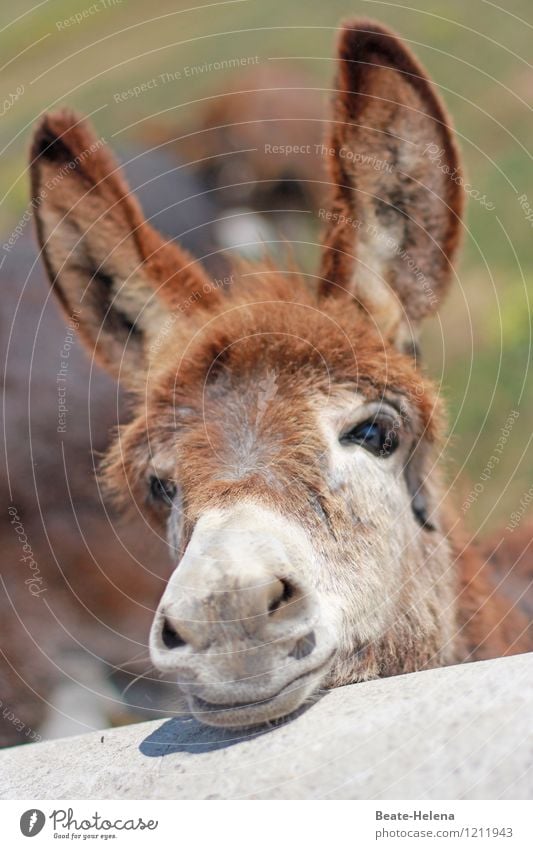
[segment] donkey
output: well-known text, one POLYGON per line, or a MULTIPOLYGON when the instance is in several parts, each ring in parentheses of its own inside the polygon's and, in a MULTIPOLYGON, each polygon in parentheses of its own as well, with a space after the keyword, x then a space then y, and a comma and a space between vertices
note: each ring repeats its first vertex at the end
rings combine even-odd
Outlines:
MULTIPOLYGON (((95 458, 108 448, 111 432, 118 421, 127 421, 127 398, 122 398, 113 379, 101 369, 92 369, 75 335, 76 316, 71 314, 66 328, 54 303, 26 213, 10 244, 5 241, 0 271, 3 295, 0 313, 0 348, 4 370, 3 460, 0 464, 0 493, 4 508, 0 516, 2 560, 0 584, 0 746, 31 741, 42 733, 54 733, 49 723, 61 724, 60 734, 68 728, 66 713, 73 713, 71 724, 78 733, 95 724, 124 721, 124 701, 118 692, 147 666, 135 656, 147 656, 146 635, 172 563, 162 542, 158 551, 154 539, 143 549, 144 526, 139 521, 117 526, 117 518, 103 502, 94 474, 95 458), (93 716, 88 724, 57 695, 70 685, 70 697, 82 692, 85 715, 93 716), (157 559, 161 567, 157 576, 137 564, 157 559)), ((217 216, 202 183, 162 150, 139 151, 129 146, 120 150, 129 183, 136 188, 146 213, 170 237, 182 239, 189 249, 216 256, 208 247, 216 243, 211 221, 217 216)), ((145 679, 127 689, 127 700, 134 716, 152 718, 167 685, 145 679)), ((212 273, 219 276, 221 269, 212 267, 212 273)))
POLYGON ((446 111, 423 69, 400 39, 378 23, 354 21, 341 27, 331 135, 323 151, 330 168, 332 193, 328 206, 319 213, 325 224, 321 266, 312 280, 289 264, 280 270, 269 260, 255 264, 236 259, 229 285, 220 286, 180 245, 166 240, 147 222, 113 158, 81 117, 67 110, 45 115, 36 130, 30 158, 39 243, 53 289, 66 315, 78 314, 79 334, 92 357, 123 383, 132 400, 132 419, 120 429, 102 464, 102 482, 117 503, 143 517, 148 533, 165 538, 175 566, 154 615, 149 649, 154 666, 177 682, 194 716, 209 725, 245 727, 288 716, 322 689, 454 663, 531 650, 533 641, 526 613, 491 582, 480 552, 466 545, 439 472, 444 420, 436 389, 420 368, 416 336, 422 320, 435 312, 450 285, 460 235, 463 194, 459 157, 446 111), (427 151, 440 150, 439 163, 427 151))

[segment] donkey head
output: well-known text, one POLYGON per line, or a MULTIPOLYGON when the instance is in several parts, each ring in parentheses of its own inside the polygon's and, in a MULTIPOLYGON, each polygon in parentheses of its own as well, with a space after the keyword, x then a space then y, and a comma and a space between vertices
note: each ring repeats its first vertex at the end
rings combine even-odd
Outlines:
POLYGON ((293 271, 236 263, 230 286, 220 286, 175 244, 162 239, 145 221, 113 158, 82 119, 69 111, 45 116, 36 132, 32 154, 33 194, 42 252, 54 290, 67 314, 77 309, 81 335, 90 352, 132 391, 134 418, 122 428, 104 463, 103 478, 120 502, 133 504, 167 540, 176 566, 157 609, 149 642, 155 666, 175 677, 196 716, 209 724, 243 726, 287 715, 318 689, 448 662, 455 656, 454 571, 436 466, 441 418, 434 390, 416 364, 416 336, 421 318, 434 312, 447 288, 460 225, 461 195, 457 156, 445 112, 421 67, 394 35, 373 23, 351 23, 341 30, 331 138, 324 151, 330 161, 333 190, 331 204, 319 213, 326 226, 321 270, 312 281, 293 271))

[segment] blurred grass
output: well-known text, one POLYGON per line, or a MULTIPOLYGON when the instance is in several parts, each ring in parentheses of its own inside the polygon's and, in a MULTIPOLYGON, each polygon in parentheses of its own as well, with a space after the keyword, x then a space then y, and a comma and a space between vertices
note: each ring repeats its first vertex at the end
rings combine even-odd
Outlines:
POLYGON ((439 320, 425 330, 423 349, 428 368, 438 380, 449 403, 452 430, 449 451, 460 474, 458 501, 478 480, 512 408, 521 411, 493 477, 466 517, 473 530, 486 519, 488 529, 507 518, 532 479, 532 451, 527 449, 533 415, 533 394, 529 375, 531 274, 533 263, 533 229, 516 201, 525 192, 533 206, 531 146, 533 70, 528 61, 533 31, 532 0, 514 0, 501 8, 487 0, 439 2, 415 0, 409 4, 371 0, 366 2, 253 0, 196 4, 163 0, 151 5, 139 0, 110 1, 81 23, 62 30, 55 23, 95 4, 81 0, 49 0, 36 6, 24 0, 15 7, 0 7, 0 38, 3 98, 24 84, 24 94, 0 117, 0 182, 1 186, 0 233, 10 233, 27 202, 26 150, 31 126, 42 111, 64 102, 94 116, 98 131, 108 138, 143 140, 158 112, 165 110, 157 119, 174 135, 194 123, 198 105, 195 101, 223 88, 228 71, 200 74, 156 88, 138 98, 115 104, 113 94, 165 72, 226 58, 258 55, 264 63, 271 57, 290 56, 313 76, 318 89, 327 89, 332 77, 335 30, 340 19, 355 16, 374 17, 397 29, 412 46, 437 83, 453 115, 471 184, 497 208, 491 212, 474 200, 469 207, 463 259, 454 292, 439 320))

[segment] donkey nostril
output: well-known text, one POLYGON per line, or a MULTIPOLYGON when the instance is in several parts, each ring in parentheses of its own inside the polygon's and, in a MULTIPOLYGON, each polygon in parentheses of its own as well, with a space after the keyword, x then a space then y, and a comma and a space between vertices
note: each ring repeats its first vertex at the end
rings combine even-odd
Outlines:
POLYGON ((289 656, 298 660, 307 656, 312 652, 316 645, 316 637, 314 631, 311 631, 305 636, 299 639, 289 654, 289 656))
POLYGON ((278 590, 274 597, 271 600, 268 609, 268 613, 272 614, 278 610, 283 605, 290 601, 296 594, 296 589, 293 584, 286 579, 280 579, 278 581, 278 590))
POLYGON ((162 634, 162 640, 166 648, 172 649, 186 645, 186 641, 180 636, 176 629, 172 626, 167 618, 164 619, 162 634))

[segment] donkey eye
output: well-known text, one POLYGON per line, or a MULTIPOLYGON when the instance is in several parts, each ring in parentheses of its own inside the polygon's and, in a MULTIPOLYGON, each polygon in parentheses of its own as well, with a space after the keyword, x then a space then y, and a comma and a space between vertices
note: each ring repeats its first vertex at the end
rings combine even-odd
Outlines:
POLYGON ((152 475, 149 482, 150 498, 155 502, 161 503, 167 506, 171 506, 176 494, 176 485, 170 480, 166 479, 162 479, 154 475, 152 475))
POLYGON ((339 438, 340 443, 346 446, 355 445, 359 445, 370 451, 377 456, 386 457, 390 456, 397 448, 399 443, 399 439, 397 431, 392 421, 383 419, 373 418, 375 419, 369 419, 359 424, 342 434, 339 438))

